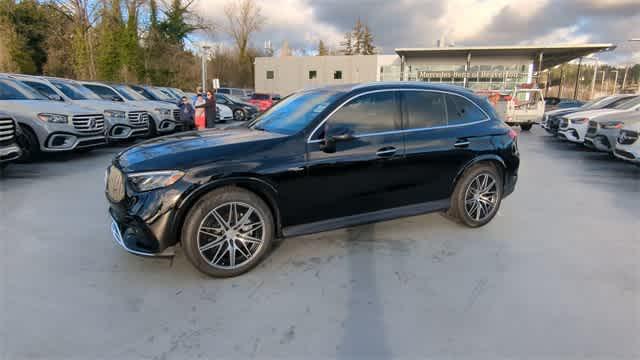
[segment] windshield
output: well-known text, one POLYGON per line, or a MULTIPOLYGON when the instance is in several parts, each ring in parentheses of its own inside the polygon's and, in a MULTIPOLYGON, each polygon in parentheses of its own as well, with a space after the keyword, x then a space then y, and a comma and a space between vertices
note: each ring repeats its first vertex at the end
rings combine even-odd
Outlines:
POLYGON ((118 92, 124 97, 127 99, 132 101, 147 100, 146 98, 145 98, 129 87, 124 85, 116 85, 115 87, 118 92))
POLYGON ((604 99, 607 97, 600 97, 595 99, 594 99, 582 105, 581 108, 589 109, 594 108, 604 99))
POLYGON ((73 100, 101 100, 101 98, 87 88, 81 85, 72 82, 68 82, 56 80, 51 80, 50 82, 63 93, 68 97, 73 100))
POLYGON ((184 96, 187 96, 186 93, 179 89, 175 88, 167 88, 170 90, 180 98, 184 96))
POLYGON ((50 100, 45 97, 32 88, 17 81, 12 80, 8 79, 0 79, 0 100, 50 100))
POLYGON ((151 87, 146 87, 145 89, 153 95, 156 99, 165 100, 176 100, 172 97, 171 97, 160 89, 155 88, 151 87))
POLYGON ((317 115, 343 94, 334 90, 314 90, 291 95, 269 109, 254 122, 250 127, 254 129, 290 135, 294 134, 306 127, 311 122, 315 119, 317 115))
POLYGON ((633 109, 635 107, 639 105, 640 105, 640 96, 636 97, 627 98, 613 106, 614 109, 627 110, 633 109))

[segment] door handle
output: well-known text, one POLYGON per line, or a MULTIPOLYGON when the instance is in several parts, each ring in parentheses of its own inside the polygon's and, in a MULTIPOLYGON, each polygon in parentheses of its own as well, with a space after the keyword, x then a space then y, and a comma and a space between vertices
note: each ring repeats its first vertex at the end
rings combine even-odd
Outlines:
POLYGON ((388 157, 394 155, 397 151, 398 150, 394 147, 386 147, 379 149, 376 153, 377 156, 382 157, 388 157))
POLYGON ((468 140, 458 140, 454 145, 454 147, 462 148, 467 147, 471 144, 470 143, 468 140))

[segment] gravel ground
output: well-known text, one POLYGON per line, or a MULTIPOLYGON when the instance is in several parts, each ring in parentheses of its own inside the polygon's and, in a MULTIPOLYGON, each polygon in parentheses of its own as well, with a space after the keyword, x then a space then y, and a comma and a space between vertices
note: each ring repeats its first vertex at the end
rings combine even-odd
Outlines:
POLYGON ((264 263, 245 276, 223 280, 206 278, 190 266, 180 249, 173 260, 145 259, 126 254, 112 242, 103 191, 104 170, 117 149, 111 148, 49 159, 36 164, 10 166, 0 180, 0 359, 157 359, 288 358, 292 359, 365 358, 549 359, 554 358, 628 359, 640 357, 640 168, 551 138, 538 127, 520 137, 522 164, 517 191, 503 203, 500 213, 489 226, 473 230, 456 225, 437 214, 426 215, 283 240, 264 263))

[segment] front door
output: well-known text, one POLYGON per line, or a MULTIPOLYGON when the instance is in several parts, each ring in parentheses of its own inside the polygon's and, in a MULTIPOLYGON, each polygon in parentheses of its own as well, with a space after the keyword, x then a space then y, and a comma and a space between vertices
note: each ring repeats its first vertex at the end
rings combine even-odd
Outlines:
POLYGON ((395 194, 400 190, 397 186, 403 175, 399 172, 404 156, 404 144, 400 121, 399 95, 394 91, 386 90, 363 94, 350 100, 330 116, 311 138, 308 144, 308 154, 307 171, 309 193, 305 205, 306 211, 296 216, 295 223, 307 223, 359 214, 394 207, 399 205, 395 194), (327 139, 332 137, 342 138, 334 142, 334 149, 327 149, 327 139))

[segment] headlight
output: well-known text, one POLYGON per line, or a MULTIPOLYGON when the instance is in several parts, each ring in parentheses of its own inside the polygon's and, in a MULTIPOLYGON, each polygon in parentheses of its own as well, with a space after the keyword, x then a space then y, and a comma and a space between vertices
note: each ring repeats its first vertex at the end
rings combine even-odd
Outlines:
POLYGON ((42 114, 38 114, 38 118, 43 121, 52 123, 67 124, 68 122, 68 116, 64 115, 58 114, 40 113, 42 114))
POLYGON ((104 116, 109 118, 116 119, 125 119, 126 117, 126 113, 122 111, 111 110, 108 110, 104 111, 104 116))
POLYGON ((611 121, 607 122, 601 123, 601 127, 604 129, 620 129, 623 127, 624 123, 620 121, 611 121))
POLYGON ((176 170, 174 171, 168 170, 170 171, 159 171, 136 173, 128 175, 128 178, 137 191, 143 192, 165 187, 171 186, 183 177, 184 173, 176 170))
POLYGON ((587 122, 589 120, 586 118, 581 118, 577 119, 572 119, 571 122, 573 124, 583 124, 587 122))
POLYGON ((163 116, 170 116, 172 113, 173 112, 169 109, 163 108, 156 108, 155 110, 161 114, 163 116))

